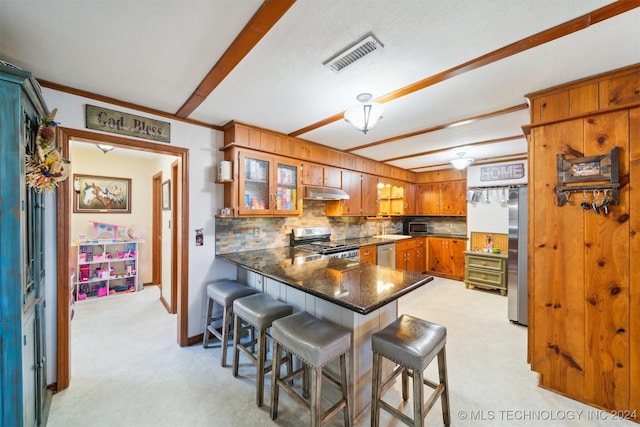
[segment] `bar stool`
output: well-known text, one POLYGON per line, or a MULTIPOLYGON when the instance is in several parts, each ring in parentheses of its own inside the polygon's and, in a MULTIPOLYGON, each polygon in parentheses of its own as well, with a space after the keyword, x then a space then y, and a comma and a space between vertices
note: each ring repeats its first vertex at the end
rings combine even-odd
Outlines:
POLYGON ((351 426, 353 421, 352 417, 350 399, 351 386, 349 379, 349 353, 351 338, 351 332, 345 329, 314 317, 306 312, 299 312, 272 322, 272 337, 274 345, 271 398, 271 419, 277 419, 279 391, 280 387, 295 400, 310 411, 312 427, 319 426, 343 408, 345 426, 351 426), (321 414, 321 388, 323 375, 333 385, 342 391, 342 396, 340 400, 325 412, 321 414), (298 357, 306 366, 283 377, 279 368, 281 364, 281 348, 298 357), (323 367, 333 360, 340 357, 340 382, 333 378, 323 371, 323 367), (304 373, 303 397, 299 395, 288 383, 292 378, 304 373), (310 378, 311 388, 309 401, 305 398, 308 394, 308 370, 312 370, 310 378))
POLYGON ((432 323, 407 315, 403 315, 379 332, 372 334, 373 364, 373 377, 371 415, 371 426, 379 426, 380 408, 384 409, 396 418, 409 425, 418 426, 424 426, 424 418, 439 397, 441 397, 443 420, 446 426, 450 426, 450 414, 445 350, 446 336, 446 327, 432 323), (408 400, 408 375, 412 372, 413 379, 414 419, 410 418, 382 400, 382 394, 391 386, 398 375, 402 373, 402 394, 404 402, 408 400), (438 359, 439 383, 437 384, 423 378, 423 372, 437 354, 438 359), (383 357, 397 364, 393 371, 385 380, 381 382, 381 366, 383 357), (435 390, 424 403, 423 383, 435 390))
MULTIPOLYGON (((257 370, 256 403, 258 407, 262 406, 264 393, 264 375, 271 370, 272 365, 265 366, 267 337, 267 329, 271 327, 273 321, 292 314, 293 310, 292 306, 279 301, 263 293, 238 298, 233 302, 234 324, 234 339, 233 376, 238 376, 240 350, 256 365, 257 370), (239 343, 243 322, 259 332, 257 341, 258 347, 257 354, 254 354, 255 339, 245 345, 239 343)), ((291 358, 288 358, 288 373, 292 372, 291 358)))
POLYGON ((216 282, 207 286, 207 292, 208 300, 203 343, 204 348, 209 347, 210 334, 220 340, 222 352, 221 359, 221 366, 226 367, 226 362, 227 348, 230 335, 230 327, 232 319, 232 314, 233 302, 239 298, 257 293, 257 290, 241 284, 233 280, 225 280, 227 281, 216 282), (216 305, 222 306, 222 315, 214 315, 213 311, 216 305), (221 327, 215 324, 222 319, 221 327))

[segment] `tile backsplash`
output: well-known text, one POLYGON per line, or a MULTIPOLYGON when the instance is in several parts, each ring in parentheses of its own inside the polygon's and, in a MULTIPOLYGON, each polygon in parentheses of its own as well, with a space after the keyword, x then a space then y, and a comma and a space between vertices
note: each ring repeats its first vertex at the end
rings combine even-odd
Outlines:
POLYGON ((403 222, 402 218, 377 221, 368 221, 363 217, 326 217, 326 202, 309 200, 303 200, 303 215, 298 217, 216 218, 215 223, 216 247, 215 254, 254 250, 266 249, 289 246, 291 229, 305 227, 330 227, 332 231, 332 239, 339 240, 370 236, 380 234, 402 234, 403 222))

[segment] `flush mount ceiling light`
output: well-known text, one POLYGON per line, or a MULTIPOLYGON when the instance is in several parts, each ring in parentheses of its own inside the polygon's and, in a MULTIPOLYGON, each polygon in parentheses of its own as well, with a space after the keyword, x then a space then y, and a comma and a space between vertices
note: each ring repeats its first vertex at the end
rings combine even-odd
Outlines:
POLYGON ((384 111, 384 107, 381 103, 371 102, 372 96, 370 93, 361 93, 356 98, 360 104, 349 109, 344 113, 344 119, 357 129, 361 131, 365 134, 374 127, 381 118, 384 111))
POLYGON ((111 151, 115 148, 111 145, 97 144, 97 148, 101 150, 102 152, 106 154, 106 153, 111 151))
POLYGON ((458 170, 463 170, 468 166, 474 161, 474 159, 468 158, 464 158, 465 152, 460 152, 456 154, 460 157, 450 161, 454 168, 458 170))

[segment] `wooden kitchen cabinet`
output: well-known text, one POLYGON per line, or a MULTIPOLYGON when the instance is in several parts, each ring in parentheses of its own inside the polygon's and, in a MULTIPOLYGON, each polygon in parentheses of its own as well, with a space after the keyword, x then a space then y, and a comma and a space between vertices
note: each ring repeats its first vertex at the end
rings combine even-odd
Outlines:
POLYGON ((404 215, 405 205, 405 183, 396 181, 392 181, 387 179, 388 180, 381 180, 377 188, 378 210, 378 214, 384 216, 392 216, 404 215))
POLYGON ((238 168, 238 204, 235 210, 239 216, 270 215, 298 215, 300 211, 299 170, 296 163, 283 158, 266 156, 261 154, 247 151, 239 151, 237 160, 238 168))
POLYGON ((426 265, 425 238, 413 238, 396 241, 396 268, 413 272, 422 273, 426 271, 426 265))
POLYGON ((416 239, 407 239, 403 240, 396 241, 396 268, 398 269, 415 272, 416 268, 416 239))
POLYGON ((339 168, 318 164, 305 162, 302 166, 302 184, 306 185, 326 187, 340 188, 342 187, 341 178, 341 171, 339 168))
POLYGON ((492 289, 499 290, 502 296, 507 295, 507 255, 487 253, 471 251, 465 251, 465 273, 464 278, 466 288, 478 287, 485 289, 492 289))
POLYGON ((416 214, 427 215, 440 215, 440 183, 425 183, 416 185, 415 191, 416 209, 416 214))
POLYGON ((449 216, 466 215, 467 211, 466 192, 466 181, 449 181, 417 184, 415 187, 416 214, 423 215, 445 215, 449 216))
POLYGON ((427 268, 427 247, 426 242, 428 238, 421 237, 413 239, 416 241, 416 259, 415 272, 422 273, 426 272, 427 268))
POLYGON ((412 215, 416 213, 415 204, 415 184, 409 183, 405 183, 404 188, 404 215, 412 215))
POLYGON ((428 252, 427 257, 428 263, 427 267, 428 273, 439 276, 451 278, 457 280, 462 280, 464 276, 464 253, 466 246, 465 241, 457 239, 440 237, 429 237, 427 240, 428 252))
POLYGON ((342 190, 349 194, 349 200, 344 200, 328 201, 326 209, 327 216, 368 216, 376 214, 375 186, 377 182, 377 177, 371 175, 348 171, 341 171, 342 190))
POLYGON ((377 265, 377 249, 376 245, 368 245, 366 246, 361 246, 359 250, 360 256, 360 262, 373 265, 377 265))

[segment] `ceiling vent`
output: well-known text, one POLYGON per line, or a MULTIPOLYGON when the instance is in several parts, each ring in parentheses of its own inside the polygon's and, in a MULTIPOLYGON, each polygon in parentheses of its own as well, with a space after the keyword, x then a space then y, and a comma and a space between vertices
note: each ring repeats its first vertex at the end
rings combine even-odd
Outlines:
POLYGON ((322 63, 337 73, 349 66, 361 59, 377 51, 382 50, 384 46, 371 34, 368 34, 365 38, 346 48, 330 59, 322 63))

